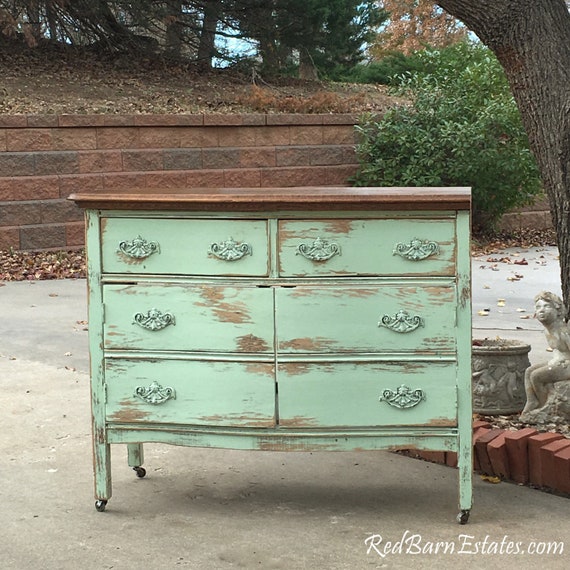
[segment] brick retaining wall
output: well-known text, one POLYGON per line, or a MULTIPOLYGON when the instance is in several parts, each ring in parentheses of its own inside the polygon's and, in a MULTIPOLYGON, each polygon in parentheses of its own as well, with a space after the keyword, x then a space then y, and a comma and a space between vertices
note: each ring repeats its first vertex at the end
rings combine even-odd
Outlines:
MULTIPOLYGON (((78 248, 84 244, 83 213, 66 199, 71 193, 86 190, 110 190, 123 187, 262 187, 320 185, 345 185, 358 166, 354 150, 356 116, 349 114, 313 114, 309 115, 263 114, 220 115, 28 115, 0 116, 0 249, 33 250, 78 248)), ((538 201, 534 206, 506 216, 501 226, 506 229, 525 227, 543 228, 551 225, 547 203, 538 201)))
POLYGON ((354 115, 287 115, 246 114, 242 115, 34 115, 0 116, 0 249, 32 250, 77 248, 84 244, 83 213, 66 199, 71 193, 81 191, 111 190, 123 187, 263 187, 319 185, 346 185, 350 176, 356 171, 354 115))

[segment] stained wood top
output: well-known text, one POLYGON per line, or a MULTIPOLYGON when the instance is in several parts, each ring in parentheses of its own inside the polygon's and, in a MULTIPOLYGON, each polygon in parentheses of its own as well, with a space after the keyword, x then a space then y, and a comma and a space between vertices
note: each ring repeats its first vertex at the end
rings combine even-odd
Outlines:
POLYGON ((150 188, 78 193, 68 197, 82 208, 112 210, 174 210, 197 211, 257 211, 300 210, 469 210, 471 203, 471 188, 459 187, 442 188, 436 187, 322 187, 250 188, 190 188, 162 189, 150 188))

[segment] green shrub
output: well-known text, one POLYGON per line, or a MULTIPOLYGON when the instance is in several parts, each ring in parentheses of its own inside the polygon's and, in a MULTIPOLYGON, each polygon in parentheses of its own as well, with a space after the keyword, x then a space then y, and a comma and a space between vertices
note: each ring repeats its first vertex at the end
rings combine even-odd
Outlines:
POLYGON ((479 230, 491 230, 501 216, 510 209, 530 203, 541 188, 537 166, 529 149, 527 137, 501 67, 490 50, 480 46, 463 43, 443 50, 428 50, 418 57, 424 60, 423 71, 405 75, 395 93, 408 98, 410 104, 391 109, 380 119, 370 116, 364 117, 356 128, 359 134, 357 149, 360 167, 353 181, 358 186, 472 186, 474 227, 479 230))

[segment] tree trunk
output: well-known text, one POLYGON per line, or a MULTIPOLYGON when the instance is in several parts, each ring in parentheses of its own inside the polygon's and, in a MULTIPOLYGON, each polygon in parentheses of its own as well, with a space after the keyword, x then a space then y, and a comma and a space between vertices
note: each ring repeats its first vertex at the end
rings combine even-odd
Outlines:
POLYGON ((570 71, 570 15, 564 0, 439 0, 438 4, 445 10, 462 21, 494 52, 504 69, 528 135, 531 149, 536 158, 545 190, 549 199, 552 217, 557 236, 560 258, 562 290, 568 318, 570 314, 570 71))
POLYGON ((221 4, 219 0, 212 0, 204 4, 204 12, 202 29, 201 31, 197 57, 199 64, 208 69, 212 67, 212 60, 215 54, 215 41, 216 31, 221 11, 221 4))
POLYGON ((299 51, 299 78, 303 80, 318 81, 318 72, 313 60, 307 48, 301 47, 299 51))
POLYGON ((181 54, 183 27, 181 20, 182 16, 182 4, 181 0, 168 0, 166 4, 167 14, 167 23, 165 37, 165 54, 169 57, 177 59, 180 58, 181 54))

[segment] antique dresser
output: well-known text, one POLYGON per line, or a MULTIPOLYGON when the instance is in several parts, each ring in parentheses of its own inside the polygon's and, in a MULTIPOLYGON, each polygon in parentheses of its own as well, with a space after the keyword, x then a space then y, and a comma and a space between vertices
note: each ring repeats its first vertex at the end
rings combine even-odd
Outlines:
POLYGON ((315 188, 146 190, 76 194, 70 198, 86 211, 87 232, 92 401, 96 508, 103 512, 111 495, 110 444, 127 444, 129 465, 143 477, 143 442, 239 449, 278 450, 377 450, 412 449, 453 451, 458 456, 459 523, 467 522, 472 502, 471 417, 470 195, 467 188, 315 188))

